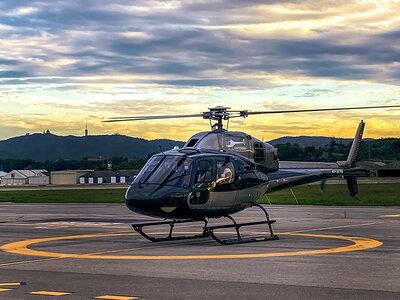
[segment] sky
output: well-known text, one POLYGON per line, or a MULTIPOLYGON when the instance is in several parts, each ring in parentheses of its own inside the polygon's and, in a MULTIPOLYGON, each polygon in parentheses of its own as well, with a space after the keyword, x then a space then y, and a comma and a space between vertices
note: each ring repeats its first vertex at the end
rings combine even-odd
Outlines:
MULTIPOLYGON (((0 0, 0 139, 48 130, 57 135, 83 135, 86 120, 90 134, 121 134, 149 139, 163 138, 186 140, 196 132, 209 130, 208 120, 187 119, 108 123, 101 122, 111 117, 148 115, 201 113, 211 107, 222 105, 233 109, 264 110, 400 104, 400 0, 299 0, 295 1, 227 0, 200 0, 168 1, 143 0, 0 0)), ((400 109, 312 113, 284 115, 260 116, 231 120, 229 129, 247 132, 260 139, 266 140, 289 135, 319 135, 341 137, 353 137, 359 120, 366 121, 365 137, 400 137, 400 109)))

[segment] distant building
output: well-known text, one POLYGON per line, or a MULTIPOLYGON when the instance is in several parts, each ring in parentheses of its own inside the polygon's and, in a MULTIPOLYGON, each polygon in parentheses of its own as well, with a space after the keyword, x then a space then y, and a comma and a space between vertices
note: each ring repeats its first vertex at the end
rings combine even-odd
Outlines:
POLYGON ((79 183, 79 177, 89 172, 91 172, 94 170, 64 170, 62 171, 52 171, 51 174, 51 184, 54 185, 75 185, 79 183))
POLYGON ((7 173, 2 171, 0 171, 0 185, 2 185, 2 176, 3 178, 6 174, 7 176, 7 173))
POLYGON ((2 177, 1 181, 2 185, 27 185, 25 184, 34 185, 45 185, 49 184, 49 176, 47 171, 42 169, 43 170, 13 170, 6 175, 2 177))
POLYGON ((89 172, 85 174, 80 177, 80 184, 119 184, 130 183, 139 172, 139 170, 122 170, 116 171, 107 170, 103 171, 95 171, 89 172))
POLYGON ((400 161, 393 161, 389 163, 388 163, 383 167, 377 169, 377 175, 387 177, 385 176, 392 177, 400 177, 400 161))
POLYGON ((107 160, 104 156, 97 156, 95 157, 89 157, 86 159, 90 162, 99 162, 107 160))

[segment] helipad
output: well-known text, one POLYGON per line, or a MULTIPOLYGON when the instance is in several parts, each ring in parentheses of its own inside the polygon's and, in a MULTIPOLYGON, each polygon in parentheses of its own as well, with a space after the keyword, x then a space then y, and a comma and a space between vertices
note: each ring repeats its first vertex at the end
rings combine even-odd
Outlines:
MULTIPOLYGON (((336 253, 343 252, 362 250, 374 248, 383 244, 376 240, 360 237, 354 237, 316 234, 296 233, 282 233, 278 235, 286 235, 303 236, 319 238, 327 238, 345 240, 354 243, 348 246, 314 250, 302 251, 273 252, 261 253, 225 254, 190 255, 105 255, 105 253, 110 252, 127 251, 136 249, 121 249, 106 251, 100 253, 79 254, 61 253, 33 250, 28 247, 40 243, 55 241, 77 239, 83 239, 101 237, 110 237, 130 235, 138 235, 134 233, 101 233, 99 234, 94 234, 67 236, 37 239, 33 239, 10 243, 2 246, 0 249, 6 252, 27 255, 60 258, 75 258, 98 259, 128 259, 132 260, 143 259, 209 259, 246 258, 252 258, 307 255, 318 254, 336 253)), ((193 234, 193 232, 180 232, 183 234, 193 234)))
MULTIPOLYGON (((131 230, 129 224, 150 219, 131 213, 124 205, 98 204, 60 204, 56 205, 28 204, 0 204, 0 299, 33 299, 38 297, 74 299, 261 299, 269 298, 280 299, 400 299, 400 280, 398 274, 400 267, 400 221, 397 208, 371 207, 267 206, 272 218, 277 220, 274 229, 281 239, 247 244, 221 246, 210 238, 153 243, 141 237, 131 230)), ((249 209, 234 216, 243 223, 256 219, 260 216, 258 211, 249 209)), ((183 234, 198 232, 200 228, 194 224, 176 229, 183 234)), ((256 235, 263 226, 248 229, 244 234, 256 235)), ((153 234, 164 232, 167 228, 157 228, 153 234)), ((220 232, 228 237, 232 232, 220 232)))

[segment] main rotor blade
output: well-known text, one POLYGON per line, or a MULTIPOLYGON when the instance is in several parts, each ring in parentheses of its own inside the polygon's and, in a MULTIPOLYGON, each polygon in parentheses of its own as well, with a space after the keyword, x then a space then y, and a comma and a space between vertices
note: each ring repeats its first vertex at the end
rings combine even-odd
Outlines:
POLYGON ((168 115, 148 116, 142 116, 122 117, 117 117, 108 119, 103 121, 104 122, 114 122, 133 121, 152 120, 161 119, 165 119, 182 118, 201 117, 203 117, 203 114, 190 114, 186 115, 168 115))
POLYGON ((245 116, 249 115, 268 114, 290 113, 292 113, 311 112, 332 111, 351 110, 370 109, 391 108, 400 108, 400 105, 389 105, 387 106, 377 106, 357 107, 349 107, 331 108, 327 108, 307 109, 285 110, 267 111, 253 111, 255 112, 248 111, 244 111, 245 116))

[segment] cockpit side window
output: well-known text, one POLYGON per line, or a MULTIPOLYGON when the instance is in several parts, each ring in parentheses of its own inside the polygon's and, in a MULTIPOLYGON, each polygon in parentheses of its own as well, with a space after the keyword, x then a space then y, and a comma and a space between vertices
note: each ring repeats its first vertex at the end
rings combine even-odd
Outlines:
POLYGON ((196 144, 196 148, 201 149, 212 149, 217 150, 221 149, 217 134, 216 134, 213 133, 208 135, 203 138, 196 144))
POLYGON ((201 187, 208 184, 212 182, 212 163, 207 160, 203 160, 198 163, 196 170, 195 181, 195 186, 197 187, 201 187))
POLYGON ((218 161, 217 164, 217 179, 216 183, 220 185, 223 184, 228 184, 233 182, 234 178, 234 166, 232 162, 226 161, 218 161))
POLYGON ((193 138, 190 140, 189 141, 186 146, 187 147, 194 147, 196 143, 197 143, 199 139, 193 138))

